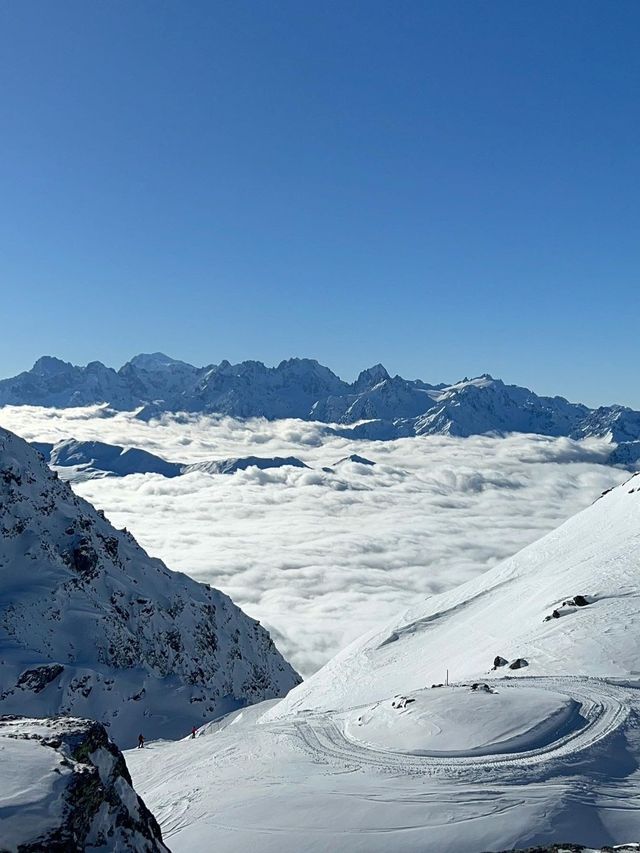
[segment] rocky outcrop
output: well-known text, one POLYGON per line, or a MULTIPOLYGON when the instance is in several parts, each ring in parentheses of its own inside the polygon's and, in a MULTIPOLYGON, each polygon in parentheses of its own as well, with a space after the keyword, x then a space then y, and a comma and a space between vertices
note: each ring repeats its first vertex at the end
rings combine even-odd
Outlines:
POLYGON ((168 853, 158 823, 135 791, 123 755, 110 740, 103 726, 95 722, 74 718, 39 719, 11 716, 0 717, 0 747, 4 756, 0 768, 0 823, 2 827, 0 847, 8 853, 78 853, 87 849, 111 851, 139 851, 143 853, 168 853))

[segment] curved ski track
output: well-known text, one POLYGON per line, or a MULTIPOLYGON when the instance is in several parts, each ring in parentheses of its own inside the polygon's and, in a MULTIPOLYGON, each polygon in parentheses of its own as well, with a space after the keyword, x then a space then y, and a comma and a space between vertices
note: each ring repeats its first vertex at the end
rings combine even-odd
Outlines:
POLYGON ((330 713, 310 715, 293 721, 293 727, 305 750, 322 763, 337 764, 352 769, 366 769, 415 775, 439 775, 458 776, 496 769, 521 771, 552 760, 560 759, 588 749, 612 735, 627 719, 635 699, 629 689, 597 679, 570 677, 544 677, 540 678, 519 678, 509 682, 505 680, 490 682, 499 689, 521 689, 526 686, 546 689, 565 694, 580 704, 580 713, 585 721, 582 726, 565 732, 559 731, 557 739, 542 747, 511 753, 483 755, 438 754, 426 755, 414 755, 368 746, 348 738, 336 717, 330 713))

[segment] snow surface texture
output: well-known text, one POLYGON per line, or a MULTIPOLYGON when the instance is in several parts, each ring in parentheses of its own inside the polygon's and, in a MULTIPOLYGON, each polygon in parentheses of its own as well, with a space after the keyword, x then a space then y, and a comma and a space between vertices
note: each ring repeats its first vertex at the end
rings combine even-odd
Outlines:
MULTIPOLYGON (((141 448, 166 460, 198 465, 216 459, 295 457, 310 467, 248 468, 224 477, 197 471, 171 479, 155 474, 95 479, 73 485, 77 492, 102 509, 118 527, 126 526, 150 553, 229 594, 242 608, 268 628, 281 651, 303 675, 311 674, 356 637, 386 622, 424 596, 452 588, 516 552, 592 502, 604 490, 624 480, 629 474, 605 464, 611 448, 606 440, 513 435, 505 438, 424 436, 381 443, 330 435, 322 425, 301 421, 241 420, 206 416, 164 416, 160 421, 144 422, 127 412, 103 418, 103 408, 56 409, 17 407, 0 410, 0 422, 29 440, 56 444, 74 435, 79 442, 102 442, 126 448, 141 448), (356 456, 376 463, 372 466, 353 461, 335 462, 356 456)), ((67 478, 69 468, 57 469, 67 478)))
POLYGON ((300 418, 350 426, 337 431, 348 436, 382 440, 414 435, 437 434, 464 436, 494 432, 518 432, 578 438, 594 436, 607 438, 619 445, 614 462, 629 466, 640 457, 640 413, 618 405, 593 410, 560 397, 542 397, 525 388, 506 384, 487 375, 449 385, 392 377, 381 364, 363 371, 354 383, 346 383, 328 369, 311 359, 290 359, 271 369, 254 360, 232 365, 228 362, 199 368, 158 353, 138 355, 117 371, 95 361, 81 368, 48 356, 39 359, 31 370, 0 382, 0 405, 80 406, 105 403, 116 409, 142 409, 138 416, 149 420, 166 412, 198 412, 226 414, 236 417, 300 418))
POLYGON ((168 853, 168 849, 163 843, 159 826, 131 785, 131 779, 122 754, 109 739, 104 728, 95 722, 73 718, 47 719, 31 719, 23 717, 7 717, 0 720, 0 848, 9 853, 38 853, 45 850, 72 853, 86 850, 133 851, 140 853, 168 853))
POLYGON ((249 703, 285 694, 299 679, 274 646, 267 631, 237 608, 226 595, 170 570, 159 560, 150 558, 127 530, 115 530, 107 519, 56 477, 33 448, 10 432, 0 428, 0 712, 50 716, 60 713, 91 717, 103 721, 119 744, 132 744, 141 730, 146 736, 176 736, 216 714, 249 703))
POLYGON ((203 727, 194 740, 153 744, 146 755, 128 755, 135 783, 154 809, 173 851, 205 851, 214 841, 216 850, 315 851, 476 853, 554 844, 564 839, 593 848, 640 841, 640 479, 640 475, 610 492, 546 537, 458 590, 431 598, 389 625, 362 638, 281 701, 262 704, 203 727), (446 686, 446 666, 457 682, 446 686))

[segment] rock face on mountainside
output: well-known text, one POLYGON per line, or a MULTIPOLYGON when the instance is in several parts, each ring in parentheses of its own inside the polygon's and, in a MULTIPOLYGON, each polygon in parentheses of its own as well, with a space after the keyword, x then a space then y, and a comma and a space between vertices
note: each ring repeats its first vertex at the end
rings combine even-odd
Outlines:
POLYGON ((327 368, 310 359, 291 359, 271 368, 252 360, 233 365, 227 361, 199 368, 157 353, 138 355, 117 371, 95 362, 81 368, 51 357, 40 358, 31 370, 0 382, 0 405, 79 406, 104 403, 117 410, 141 408, 138 417, 149 420, 168 412, 214 413, 237 417, 300 418, 341 425, 334 428, 341 436, 380 440, 419 435, 440 434, 464 436, 494 432, 521 432, 577 438, 606 437, 618 445, 613 464, 633 465, 640 457, 640 413, 618 405, 593 409, 556 397, 540 397, 529 389, 504 383, 487 375, 449 385, 393 377, 379 364, 361 372, 356 382, 346 383, 327 368))
POLYGON ((140 731, 148 737, 179 737, 194 725, 233 708, 283 695, 301 680, 275 647, 268 633, 221 592, 169 570, 160 560, 150 558, 126 530, 119 531, 51 471, 36 450, 11 433, 0 428, 0 713, 39 715, 71 714, 101 720, 119 745, 131 745, 140 731))
POLYGON ((636 680, 639 673, 640 639, 640 473, 601 496, 593 504, 538 541, 487 572, 450 591, 430 597, 383 628, 372 631, 349 646, 275 707, 270 715, 281 716, 304 709, 339 709, 368 703, 446 681, 481 680, 486 677, 586 676, 636 680))
POLYGON ((87 850, 124 850, 142 853, 169 853, 156 820, 133 789, 130 775, 121 752, 109 739, 104 727, 92 721, 73 718, 35 719, 8 716, 0 718, 0 849, 14 853, 72 853, 87 850))

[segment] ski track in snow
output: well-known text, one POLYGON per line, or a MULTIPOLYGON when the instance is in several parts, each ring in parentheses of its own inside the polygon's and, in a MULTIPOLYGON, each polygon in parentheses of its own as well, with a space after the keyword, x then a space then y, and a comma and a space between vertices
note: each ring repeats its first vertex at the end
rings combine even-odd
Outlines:
MULTIPOLYGON (((232 718, 229 725, 217 724, 194 741, 152 743, 144 755, 132 749, 127 756, 136 786, 158 819, 168 846, 177 851, 208 850, 213 838, 220 853, 232 853, 248 847, 266 853, 322 853, 346 849, 360 853, 436 851, 440 853, 474 853, 540 844, 568 837, 591 846, 634 840, 640 796, 635 770, 627 766, 620 777, 607 775, 607 762, 630 755, 640 717, 640 685, 580 676, 520 676, 486 681, 504 695, 513 691, 545 691, 576 701, 583 723, 577 727, 575 715, 564 716, 557 730, 540 734, 535 724, 517 743, 494 754, 410 754, 355 741, 345 734, 346 721, 372 705, 322 712, 300 712, 265 722, 258 705, 246 720, 232 718), (180 778, 166 779, 166 767, 172 767, 180 778)), ((456 690, 469 685, 450 685, 456 690)))
POLYGON ((554 741, 542 747, 512 753, 489 755, 455 755, 449 754, 411 755, 365 745, 347 737, 343 729, 332 714, 310 715, 302 720, 293 720, 293 727, 304 748, 319 762, 341 764, 348 768, 363 768, 403 774, 473 776, 491 769, 503 771, 513 770, 520 772, 544 762, 562 759, 592 747, 616 732, 631 712, 628 689, 598 679, 564 678, 520 678, 511 683, 503 681, 487 682, 499 685, 501 690, 532 686, 565 694, 580 703, 580 711, 586 722, 579 728, 572 728, 567 732, 560 731, 554 741))

